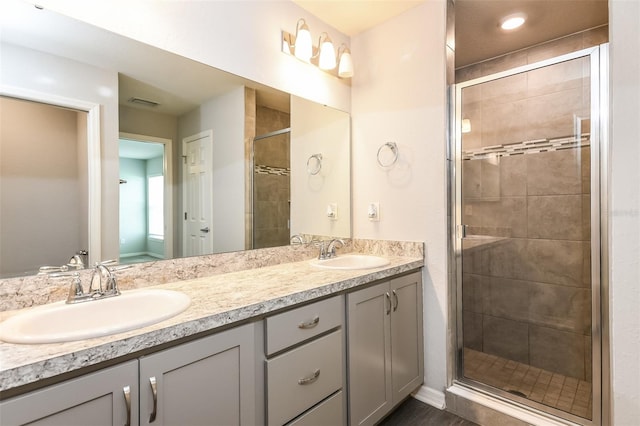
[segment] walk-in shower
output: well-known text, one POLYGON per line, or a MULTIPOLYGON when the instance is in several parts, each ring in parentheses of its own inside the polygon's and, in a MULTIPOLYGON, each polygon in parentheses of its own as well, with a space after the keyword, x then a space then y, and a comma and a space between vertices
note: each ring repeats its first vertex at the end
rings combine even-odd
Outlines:
POLYGON ((455 255, 457 332, 455 383, 507 400, 528 408, 583 424, 599 424, 601 415, 601 226, 603 147, 600 119, 607 49, 602 45, 456 84, 452 147, 454 164, 452 172, 452 245, 455 255))
POLYGON ((289 245, 290 229, 290 127, 254 137, 253 144, 252 160, 253 165, 252 184, 253 234, 252 249, 289 245))

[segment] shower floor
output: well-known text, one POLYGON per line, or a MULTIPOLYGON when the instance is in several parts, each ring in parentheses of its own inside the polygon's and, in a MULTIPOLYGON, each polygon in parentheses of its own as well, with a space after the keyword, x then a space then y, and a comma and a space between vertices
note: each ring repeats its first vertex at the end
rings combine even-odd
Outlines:
POLYGON ((464 348, 464 376, 469 378, 529 399, 570 413, 583 418, 591 419, 592 407, 592 388, 591 383, 499 357, 470 349, 464 348))

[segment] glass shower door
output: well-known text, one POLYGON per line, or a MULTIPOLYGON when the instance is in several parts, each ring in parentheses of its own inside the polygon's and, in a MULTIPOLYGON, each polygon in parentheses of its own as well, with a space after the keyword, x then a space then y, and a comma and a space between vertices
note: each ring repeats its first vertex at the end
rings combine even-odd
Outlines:
POLYGON ((597 157, 596 117, 591 116, 598 96, 593 87, 593 57, 583 52, 540 64, 463 83, 457 86, 457 189, 458 318, 461 323, 459 327, 458 379, 545 411, 583 422, 594 418, 593 393, 599 390, 599 372, 594 379, 594 353, 598 357, 599 344, 593 337, 598 330, 597 311, 599 279, 593 279, 592 258, 599 248, 598 219, 592 221, 592 204, 597 205, 597 176, 591 176, 597 157))

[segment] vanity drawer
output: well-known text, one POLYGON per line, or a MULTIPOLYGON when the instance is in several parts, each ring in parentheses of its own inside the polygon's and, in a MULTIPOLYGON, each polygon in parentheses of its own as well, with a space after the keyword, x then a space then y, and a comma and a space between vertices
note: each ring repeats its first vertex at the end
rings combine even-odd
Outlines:
POLYGON ((267 356, 341 325, 343 324, 344 302, 344 296, 338 296, 311 304, 269 317, 265 320, 266 328, 266 352, 267 356))
POLYGON ((317 339, 267 361, 266 370, 267 392, 267 417, 269 425, 281 425, 299 415, 342 387, 343 375, 343 339, 342 330, 340 329, 332 333, 317 339))
POLYGON ((326 426, 339 426, 344 424, 344 407, 343 392, 339 391, 297 419, 287 424, 287 426, 317 426, 321 425, 326 426))

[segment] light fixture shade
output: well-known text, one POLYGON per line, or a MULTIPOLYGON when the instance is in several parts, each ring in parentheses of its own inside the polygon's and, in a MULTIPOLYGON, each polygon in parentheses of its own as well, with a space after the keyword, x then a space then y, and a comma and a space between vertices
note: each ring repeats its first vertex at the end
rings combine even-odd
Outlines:
POLYGON ((294 51, 297 58, 307 62, 309 62, 313 54, 313 50, 311 34, 309 29, 302 19, 302 25, 298 27, 296 32, 295 49, 294 51))
POLYGON ((500 20, 500 26, 503 30, 508 31, 514 30, 522 26, 526 22, 527 15, 523 13, 517 13, 506 16, 500 20))
POLYGON ((338 73, 339 77, 344 78, 348 78, 353 76, 354 72, 353 62, 351 54, 349 49, 345 47, 345 49, 340 56, 339 61, 338 69, 338 73))
POLYGON ((331 40, 327 34, 324 40, 320 45, 318 66, 324 70, 330 70, 336 68, 336 56, 335 49, 331 40))

